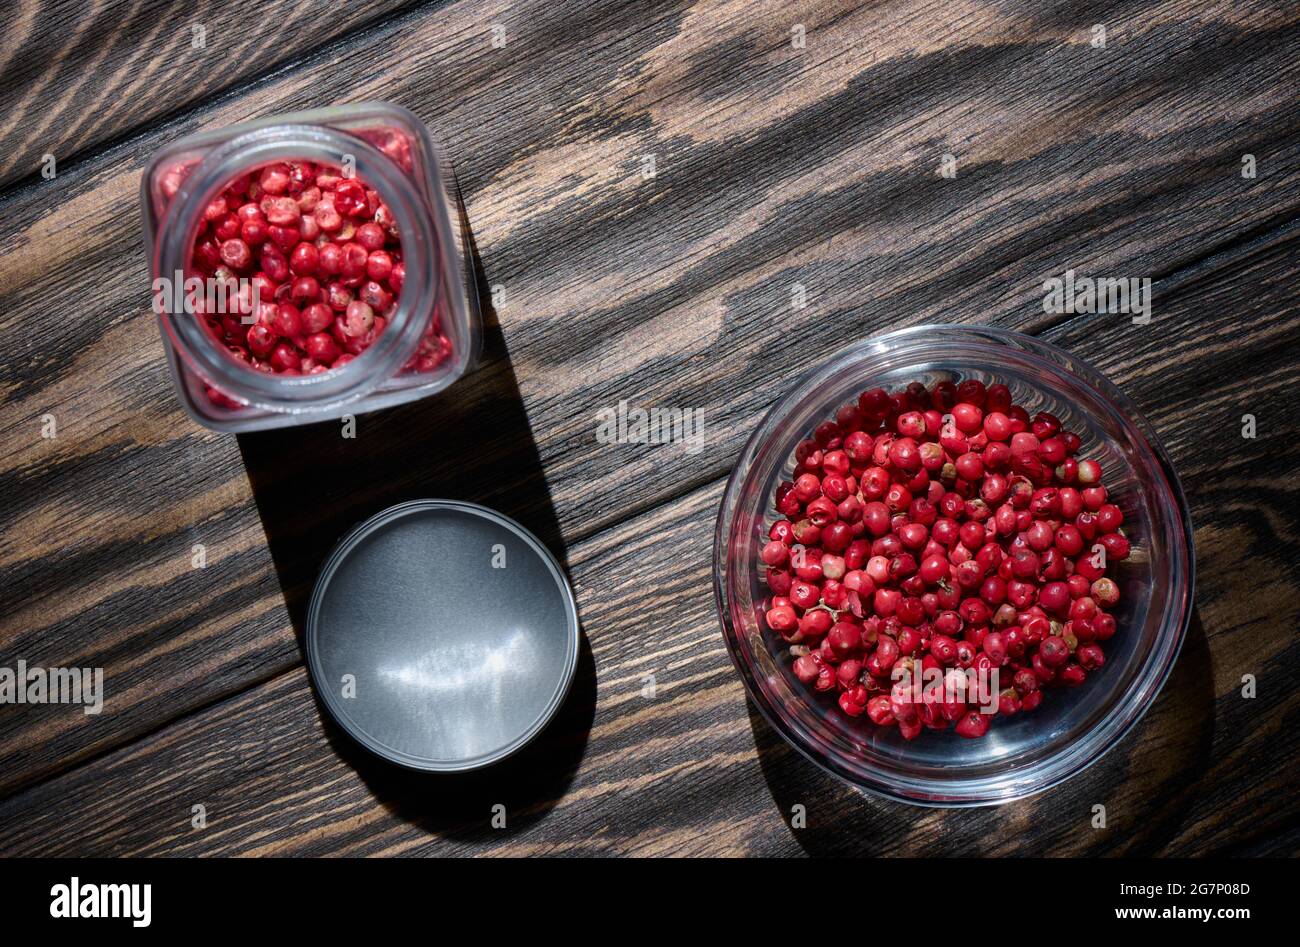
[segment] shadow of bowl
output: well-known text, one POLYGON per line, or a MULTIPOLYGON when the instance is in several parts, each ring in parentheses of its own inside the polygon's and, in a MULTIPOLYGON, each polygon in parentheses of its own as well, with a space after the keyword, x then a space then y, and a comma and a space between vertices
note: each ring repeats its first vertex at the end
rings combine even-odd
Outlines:
POLYGON ((808 854, 822 856, 903 854, 957 856, 1076 854, 1158 855, 1183 829, 1201 777, 1208 767, 1214 736, 1213 663, 1199 611, 1194 611, 1181 655, 1149 713, 1114 750, 1071 779, 1039 795, 997 806, 967 809, 934 809, 908 805, 868 794, 825 772, 780 738, 749 700, 747 707, 763 776, 793 838, 808 854), (1105 806, 1106 825, 1094 827, 1098 805, 1105 806), (791 827, 793 815, 800 814, 802 827, 791 827))

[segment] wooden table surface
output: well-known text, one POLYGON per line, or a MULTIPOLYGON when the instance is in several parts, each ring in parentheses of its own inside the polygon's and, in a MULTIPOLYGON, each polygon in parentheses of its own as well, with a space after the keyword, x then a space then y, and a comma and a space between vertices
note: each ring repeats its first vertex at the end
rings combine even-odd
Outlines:
POLYGON ((21 0, 0 43, 0 664, 104 667, 108 700, 98 717, 68 706, 0 705, 0 852, 12 854, 896 854, 1295 853, 1300 847, 1297 664, 1300 275, 1300 6, 1281 2, 657 2, 140 2, 92 4, 21 0), (723 646, 711 596, 710 545, 721 488, 745 437, 797 374, 851 341, 912 323, 992 323, 1038 334, 1099 365, 1144 411, 1173 457, 1192 506, 1199 573, 1196 613, 1180 660, 1151 713, 1105 760, 1054 791, 997 809, 930 811, 859 796, 789 750, 751 708, 723 646), (331 424, 239 437, 209 433, 186 418, 171 392, 149 299, 136 195, 142 166, 156 149, 186 133, 295 109, 369 98, 404 104, 438 131, 455 162, 490 304, 484 363, 441 397, 361 419, 351 442, 331 424), (301 661, 302 604, 324 551, 349 527, 386 505, 428 495, 478 500, 522 520, 565 561, 579 604, 584 641, 574 692, 543 739, 510 763, 471 777, 431 779, 395 771, 366 757, 321 716, 301 661), (1153 279, 1153 319, 1044 313, 1043 280, 1065 272, 1153 279), (595 412, 618 403, 703 410, 705 449, 598 443, 595 412), (807 827, 789 826, 793 806, 806 807, 807 827))

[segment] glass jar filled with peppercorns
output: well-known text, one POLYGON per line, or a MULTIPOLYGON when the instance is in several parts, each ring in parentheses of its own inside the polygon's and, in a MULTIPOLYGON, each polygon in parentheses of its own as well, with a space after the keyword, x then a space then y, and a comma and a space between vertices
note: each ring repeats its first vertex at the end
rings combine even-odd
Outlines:
POLYGON ((141 199, 155 310, 177 393, 189 414, 206 427, 224 431, 248 431, 335 418, 411 401, 441 391, 463 374, 477 355, 480 330, 468 243, 455 184, 445 158, 420 120, 407 110, 387 103, 367 103, 290 114, 187 137, 157 153, 144 172, 141 199))

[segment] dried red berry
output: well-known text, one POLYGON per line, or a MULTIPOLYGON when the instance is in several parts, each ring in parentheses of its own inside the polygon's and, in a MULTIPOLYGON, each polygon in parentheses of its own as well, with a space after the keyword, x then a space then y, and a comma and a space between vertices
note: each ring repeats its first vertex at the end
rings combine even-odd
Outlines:
MULTIPOLYGON (((267 164, 233 178, 201 215, 189 267, 204 278, 248 278, 269 314, 252 327, 239 321, 251 305, 247 300, 237 313, 202 313, 215 342, 252 370, 293 373, 316 372, 345 364, 375 341, 397 308, 405 272, 399 233, 391 214, 365 183, 307 160, 267 164), (341 324, 334 316, 344 312, 341 324)), ((404 370, 429 372, 451 356, 451 345, 434 317, 404 370)), ((218 404, 230 400, 214 390, 218 404)))
MULTIPOLYGON (((959 386, 944 381, 929 389, 915 383, 891 395, 880 388, 862 393, 855 404, 844 405, 795 448, 795 477, 779 486, 773 503, 783 518, 773 523, 759 557, 772 593, 767 624, 783 639, 815 651, 795 657, 794 675, 817 691, 840 690, 839 705, 848 717, 868 716, 876 726, 897 726, 907 740, 927 728, 976 737, 986 732, 991 714, 980 714, 976 705, 995 698, 998 714, 1031 712, 1043 701, 1043 685, 1077 686, 1105 662, 1100 644, 1114 634, 1118 585, 1105 575, 1108 559, 1121 560, 1131 552, 1119 507, 1109 502, 1097 462, 1075 458, 1081 439, 1047 411, 1033 416, 1012 401, 1008 388, 968 379, 959 386), (995 692, 987 681, 965 696, 946 694, 916 708, 900 694, 870 696, 902 661, 960 676, 1009 666, 1014 686, 995 692)), ((368 276, 376 259, 380 272, 387 266, 375 230, 345 230, 337 260, 321 249, 319 268, 345 274, 357 270, 364 249, 368 276)), ((376 307, 374 289, 363 285, 359 300, 338 287, 345 316, 333 324, 337 336, 366 327, 363 306, 376 307)))

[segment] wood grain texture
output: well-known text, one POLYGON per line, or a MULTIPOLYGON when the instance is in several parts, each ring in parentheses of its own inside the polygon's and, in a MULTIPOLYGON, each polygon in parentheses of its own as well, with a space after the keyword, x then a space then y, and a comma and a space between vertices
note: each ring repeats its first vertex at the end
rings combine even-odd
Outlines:
MULTIPOLYGON (((1220 279, 1215 251, 1277 228, 1300 213, 1300 67, 1293 60, 1300 10, 1266 3, 1032 4, 794 4, 541 4, 461 3, 374 28, 328 55, 106 149, 58 176, 0 198, 0 431, 8 448, 0 463, 0 661, 106 667, 110 709, 97 719, 36 707, 0 707, 0 793, 31 784, 258 683, 282 693, 300 656, 292 624, 319 557, 346 528, 387 503, 417 495, 463 496, 519 516, 564 557, 632 516, 663 509, 723 476, 749 431, 794 375, 854 338, 917 321, 978 321, 1042 329, 1041 280, 1069 268, 1112 275, 1220 279), (506 292, 490 319, 487 363, 444 397, 362 420, 358 440, 343 443, 329 426, 240 440, 205 433, 182 417, 170 392, 148 298, 134 202, 140 168, 154 148, 187 132, 295 108, 370 97, 404 103, 433 124, 452 149, 481 258, 482 282, 506 292), (704 409, 704 451, 597 444, 594 411, 619 402, 704 409), (1108 24, 1108 49, 1089 47, 1091 24, 1108 24), (944 152, 958 156, 955 180, 936 174, 944 152), (57 417, 59 438, 40 439, 40 418, 57 417), (490 47, 490 24, 506 24, 506 48, 490 47), (1240 177, 1242 154, 1256 155, 1258 178, 1240 177), (805 25, 807 48, 791 48, 790 24, 805 25), (207 547, 208 568, 190 568, 193 544, 207 547), (808 308, 789 307, 795 282, 807 288, 808 308), (642 177, 644 155, 655 154, 656 177, 642 177)), ((1202 356, 1203 367, 1234 359, 1248 348, 1224 345, 1202 356)), ((648 601, 624 606, 651 623, 660 599, 633 585, 648 601)), ((1220 315, 1190 310, 1184 318, 1231 331, 1220 315)), ((1176 405, 1195 424, 1194 398, 1176 405)))
POLYGON ((0 189, 22 178, 39 179, 45 154, 56 157, 56 170, 78 160, 107 141, 122 139, 153 121, 220 94, 235 85, 269 75, 288 62, 416 5, 412 0, 352 0, 344 4, 315 0, 269 0, 255 4, 194 0, 99 0, 28 0, 6 11, 0 54, 0 189))
POLYGON ((1044 333, 1105 371, 1148 416, 1180 471, 1192 510, 1200 574, 1196 615, 1176 670, 1147 718, 1104 760, 1071 782, 1030 800, 987 810, 925 810, 864 798, 819 771, 779 740, 750 706, 723 647, 713 606, 710 558, 720 479, 571 546, 568 561, 587 642, 573 694, 556 722, 529 751, 501 768, 466 778, 430 778, 401 772, 368 758, 321 716, 301 667, 0 804, 0 849, 23 854, 738 854, 1192 854, 1274 845, 1300 821, 1300 800, 1278 788, 1296 784, 1300 703, 1294 621, 1300 610, 1300 585, 1292 571, 1300 548, 1300 488, 1286 475, 1300 459, 1294 415, 1297 366, 1291 346, 1300 328, 1300 307, 1292 293, 1297 233, 1202 270, 1157 298, 1157 322, 1141 328, 1113 316, 1077 317, 1044 333), (1256 412, 1261 437, 1240 437, 1240 415, 1256 412), (207 807, 209 828, 195 832, 188 821, 193 804, 207 807), (805 805, 809 825, 796 831, 786 825, 793 805, 805 805), (490 827, 492 804, 508 808, 507 830, 490 827), (1241 698, 1241 675, 1258 677, 1258 698, 1241 698), (1108 829, 1091 828, 1092 805, 1106 805, 1108 829), (1207 389, 1206 377, 1240 378, 1207 389), (645 697, 646 674, 654 674, 655 695, 645 697), (1268 597, 1250 597, 1251 586, 1268 588, 1268 597))

